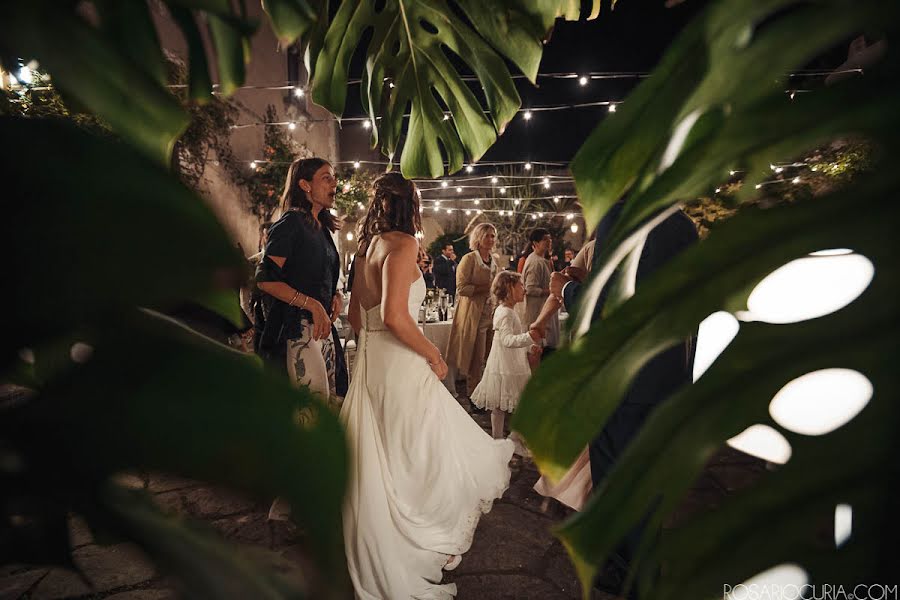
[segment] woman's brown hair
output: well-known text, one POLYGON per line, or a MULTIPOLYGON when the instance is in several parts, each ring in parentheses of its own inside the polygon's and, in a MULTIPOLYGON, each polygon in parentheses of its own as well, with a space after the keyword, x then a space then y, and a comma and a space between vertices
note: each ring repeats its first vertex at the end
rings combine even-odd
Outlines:
POLYGON ((419 192, 413 182, 404 178, 399 172, 390 172, 382 175, 376 179, 373 185, 374 196, 365 215, 358 228, 358 255, 364 255, 373 237, 391 231, 400 231, 413 236, 422 230, 421 222, 419 192))
POLYGON ((305 191, 298 186, 300 179, 311 182, 316 172, 324 166, 331 166, 330 162, 322 158, 314 157, 315 158, 297 159, 291 164, 286 178, 285 187, 281 198, 279 216, 283 216, 287 211, 297 209, 307 224, 316 227, 320 224, 333 232, 341 228, 342 223, 340 219, 327 210, 321 211, 318 216, 318 222, 312 214, 312 205, 305 191))

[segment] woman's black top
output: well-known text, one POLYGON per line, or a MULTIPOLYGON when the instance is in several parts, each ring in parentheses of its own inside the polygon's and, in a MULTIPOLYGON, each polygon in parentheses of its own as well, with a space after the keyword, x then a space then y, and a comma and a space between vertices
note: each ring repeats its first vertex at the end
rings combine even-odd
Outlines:
MULTIPOLYGON (((336 292, 339 273, 339 256, 329 230, 306 222, 307 214, 292 209, 271 226, 263 258, 257 267, 256 282, 282 282, 320 302, 326 311, 330 314, 332 299, 336 292), (285 257, 284 266, 280 267, 271 260, 271 256, 285 257)), ((299 309, 300 301, 291 306, 267 294, 263 294, 264 310, 266 314, 265 328, 260 343, 261 347, 275 348, 290 339, 300 338, 302 334, 301 318, 312 320, 311 312, 299 309)))

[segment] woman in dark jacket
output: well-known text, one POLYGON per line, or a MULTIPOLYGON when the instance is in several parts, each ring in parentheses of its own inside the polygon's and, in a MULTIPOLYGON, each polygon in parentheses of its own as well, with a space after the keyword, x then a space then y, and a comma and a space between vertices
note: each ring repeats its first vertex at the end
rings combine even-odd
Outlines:
POLYGON ((305 385, 332 401, 346 393, 347 375, 341 347, 333 323, 341 312, 343 300, 337 286, 340 266, 338 253, 331 235, 341 226, 339 221, 331 212, 336 194, 336 179, 332 165, 320 158, 299 159, 290 166, 281 203, 281 216, 269 229, 264 255, 257 268, 256 281, 263 294, 264 327, 260 337, 259 352, 264 359, 286 370, 293 383, 305 385))

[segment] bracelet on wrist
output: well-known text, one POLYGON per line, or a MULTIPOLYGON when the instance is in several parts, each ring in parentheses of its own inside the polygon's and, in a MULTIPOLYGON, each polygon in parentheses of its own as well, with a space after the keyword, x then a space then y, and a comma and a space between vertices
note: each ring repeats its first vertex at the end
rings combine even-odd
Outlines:
POLYGON ((309 298, 308 294, 304 299, 302 304, 299 308, 304 309, 309 299, 309 298))
POLYGON ((294 306, 294 303, 299 295, 300 295, 300 292, 299 291, 295 291, 295 293, 289 303, 289 306, 294 306))

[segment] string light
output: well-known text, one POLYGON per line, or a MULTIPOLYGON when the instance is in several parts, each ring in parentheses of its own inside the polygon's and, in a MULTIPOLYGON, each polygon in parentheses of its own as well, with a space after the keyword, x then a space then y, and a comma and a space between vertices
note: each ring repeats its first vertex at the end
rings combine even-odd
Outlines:
POLYGON ((567 213, 569 214, 566 214, 566 219, 569 220, 573 219, 574 217, 575 216, 571 213, 567 213))
POLYGON ((520 204, 520 199, 515 199, 514 201, 514 205, 519 206, 520 204))
POLYGON ((456 190, 457 193, 462 193, 463 190, 462 187, 457 187, 456 190))
POLYGON ((572 233, 577 233, 578 231, 578 225, 573 223, 570 228, 570 229, 572 233))
POLYGON ((372 125, 371 120, 367 119, 363 122, 363 128, 367 130, 371 128, 372 125))
POLYGON ((537 215, 538 218, 543 218, 543 216, 544 216, 542 212, 538 212, 537 215))
POLYGON ((439 201, 435 201, 434 206, 436 208, 440 208, 441 202, 439 201))
POLYGON ((446 212, 449 214, 453 212, 453 209, 452 208, 448 208, 447 210, 446 208, 446 212))
POLYGON ((250 164, 250 168, 254 170, 257 168, 257 162, 255 161, 251 161, 250 164))
POLYGON ((531 216, 532 220, 537 220, 537 218, 538 218, 536 214, 532 213, 531 216))
POLYGON ((446 121, 450 119, 450 115, 445 113, 443 116, 443 120, 446 121))
POLYGON ((288 125, 288 129, 292 131, 296 129, 296 124, 293 122, 292 122, 288 125))
POLYGON ((479 209, 475 212, 480 215, 481 214, 484 212, 480 209, 479 209))
POLYGON ((475 205, 479 205, 480 204, 480 200, 479 199, 475 199, 474 202, 475 205))
POLYGON ((493 184, 497 184, 499 180, 498 179, 496 176, 492 176, 494 177, 491 177, 491 183, 493 184))
POLYGON ((523 114, 523 118, 527 121, 527 120, 531 120, 532 116, 532 112, 530 110, 526 110, 523 114))
POLYGON ((465 169, 467 173, 471 173, 474 171, 474 167, 471 165, 467 165, 465 168, 465 169))
POLYGON ((357 202, 357 204, 358 208, 362 210, 363 208, 364 210, 365 206, 362 202, 357 202))
POLYGON ((467 209, 465 211, 465 215, 467 216, 471 215, 471 210, 467 209))
POLYGON ((448 182, 444 181, 441 182, 441 187, 443 188, 447 188, 448 186, 448 182))
POLYGON ((532 164, 530 162, 526 162, 524 165, 524 169, 529 172, 532 168, 532 164))
POLYGON ((506 187, 501 187, 499 190, 500 194, 506 194, 506 187))
POLYGON ((560 198, 557 196, 556 196, 553 198, 553 202, 556 204, 558 204, 560 202, 560 198))
POLYGON ((617 109, 615 103, 610 103, 608 106, 608 112, 611 113, 615 113, 617 109))
POLYGON ((305 91, 300 87, 295 87, 293 91, 294 91, 294 93, 295 97, 300 98, 304 97, 305 93, 305 91))
POLYGON ((800 184, 801 182, 801 178, 798 176, 794 178, 793 177, 792 182, 794 184, 800 184))
POLYGON ((582 76, 579 77, 578 81, 581 86, 586 86, 588 82, 588 77, 582 75, 582 76))
POLYGON ((361 165, 359 161, 355 161, 353 164, 353 168, 358 170, 359 169, 361 165))
POLYGON ((348 232, 346 235, 346 240, 349 241, 353 241, 354 237, 354 236, 352 232, 348 232))

